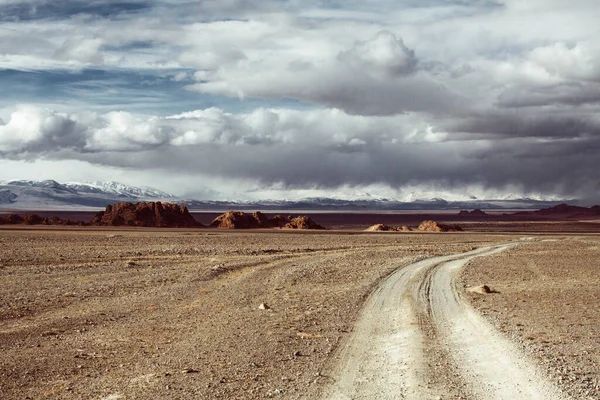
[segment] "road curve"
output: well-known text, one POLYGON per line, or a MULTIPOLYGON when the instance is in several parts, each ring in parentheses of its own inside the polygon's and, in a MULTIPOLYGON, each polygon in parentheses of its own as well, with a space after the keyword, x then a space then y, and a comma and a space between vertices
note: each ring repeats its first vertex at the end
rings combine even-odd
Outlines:
POLYGON ((417 399, 421 400, 455 398, 472 399, 543 400, 562 400, 566 398, 513 343, 503 337, 461 298, 455 284, 456 275, 471 258, 493 255, 518 244, 510 244, 481 248, 470 252, 427 259, 397 270, 382 282, 367 300, 352 333, 335 353, 327 375, 333 378, 323 397, 330 400, 361 399, 417 399))

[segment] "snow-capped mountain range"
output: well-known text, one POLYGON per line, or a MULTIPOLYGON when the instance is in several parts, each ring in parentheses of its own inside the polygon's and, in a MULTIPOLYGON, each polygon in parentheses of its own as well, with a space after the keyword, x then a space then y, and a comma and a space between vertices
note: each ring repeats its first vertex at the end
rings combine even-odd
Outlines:
POLYGON ((116 182, 79 182, 60 183, 53 180, 36 181, 22 180, 0 182, 0 208, 8 209, 35 210, 70 209, 76 208, 80 209, 91 208, 95 209, 103 208, 108 204, 124 201, 161 200, 166 201, 177 201, 176 196, 154 189, 131 186, 116 182))
POLYGON ((142 188, 123 184, 118 182, 111 181, 107 182, 94 181, 92 182, 86 182, 82 183, 70 182, 63 184, 68 188, 72 189, 80 193, 99 193, 112 194, 118 196, 134 198, 158 198, 165 199, 174 198, 177 196, 152 188, 146 187, 142 188))
POLYGON ((350 198, 328 197, 313 197, 295 200, 218 201, 214 201, 183 199, 171 194, 151 188, 131 186, 116 182, 76 182, 60 183, 53 180, 36 181, 22 180, 0 182, 0 209, 11 210, 49 210, 98 209, 103 208, 108 204, 125 201, 133 202, 142 201, 167 201, 186 205, 192 210, 204 210, 219 211, 232 209, 247 210, 272 210, 363 211, 380 210, 384 211, 399 210, 432 210, 481 208, 482 209, 534 209, 553 206, 566 200, 560 199, 501 198, 493 200, 484 200, 473 198, 468 200, 452 201, 434 197, 427 199, 417 197, 399 200, 375 196, 368 193, 354 194, 350 198))

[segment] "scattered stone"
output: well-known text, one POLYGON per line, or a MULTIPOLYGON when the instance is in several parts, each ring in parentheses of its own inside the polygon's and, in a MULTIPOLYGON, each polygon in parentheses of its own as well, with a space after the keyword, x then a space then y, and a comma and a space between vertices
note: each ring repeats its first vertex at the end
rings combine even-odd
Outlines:
POLYGON ((471 287, 466 289, 468 292, 480 294, 489 294, 500 293, 487 285, 479 285, 481 286, 471 287))
POLYGON ((271 308, 270 306, 265 303, 262 303, 257 307, 261 310, 270 310, 271 308))
POLYGON ((297 332, 296 336, 301 339, 308 339, 323 338, 323 336, 322 335, 306 333, 304 332, 297 332))

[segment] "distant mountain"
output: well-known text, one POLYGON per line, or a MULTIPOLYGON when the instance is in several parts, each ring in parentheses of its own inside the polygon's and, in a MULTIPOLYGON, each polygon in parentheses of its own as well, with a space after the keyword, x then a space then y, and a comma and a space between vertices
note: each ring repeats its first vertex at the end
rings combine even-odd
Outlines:
POLYGON ((84 208, 103 209, 106 205, 126 201, 164 200, 173 202, 177 198, 172 195, 155 189, 130 186, 115 182, 66 183, 62 184, 53 180, 36 181, 18 180, 0 183, 0 208, 9 209, 32 210, 44 210, 84 208))
POLYGON ((117 182, 107 182, 93 181, 95 182, 75 183, 66 183, 65 186, 80 193, 101 193, 114 195, 129 198, 136 199, 140 198, 149 199, 159 198, 164 199, 175 199, 174 195, 152 188, 141 188, 124 184, 117 182))
POLYGON ((277 210, 328 211, 406 211, 449 210, 476 209, 487 210, 495 209, 500 210, 532 210, 557 205, 561 201, 549 201, 526 199, 504 200, 481 200, 447 201, 443 199, 425 199, 406 202, 388 199, 364 200, 349 200, 319 197, 296 200, 269 200, 242 202, 222 201, 208 201, 186 200, 178 201, 178 203, 186 205, 190 210, 203 211, 241 210, 248 211, 254 210, 271 211, 277 210))
POLYGON ((560 204, 550 208, 546 208, 534 211, 529 211, 519 212, 514 215, 541 218, 575 219, 582 218, 580 219, 595 218, 600 217, 600 205, 593 206, 588 208, 586 207, 574 206, 566 204, 560 204))
POLYGON ((463 201, 449 201, 439 198, 425 199, 413 198, 403 201, 379 197, 366 193, 352 194, 349 199, 324 197, 318 197, 292 200, 228 201, 209 201, 182 199, 168 193, 156 189, 131 186, 116 182, 79 182, 60 183, 53 180, 37 181, 18 180, 20 181, 0 182, 0 209, 28 210, 99 209, 111 204, 120 202, 165 201, 187 206, 190 210, 219 212, 231 210, 250 211, 288 210, 325 211, 399 211, 480 209, 484 210, 495 209, 537 209, 555 206, 563 201, 548 201, 532 199, 507 198, 496 200, 471 199, 463 201))

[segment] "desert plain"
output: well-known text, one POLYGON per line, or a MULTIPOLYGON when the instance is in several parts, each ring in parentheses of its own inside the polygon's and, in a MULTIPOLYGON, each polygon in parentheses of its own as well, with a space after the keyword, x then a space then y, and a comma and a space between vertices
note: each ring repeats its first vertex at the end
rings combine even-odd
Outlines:
POLYGON ((600 399, 600 239, 592 222, 587 230, 568 233, 568 221, 546 232, 534 224, 523 232, 501 228, 454 233, 365 233, 357 230, 312 232, 190 229, 39 227, 1 227, 0 232, 0 391, 2 399, 355 399, 484 399, 489 398, 600 399))

